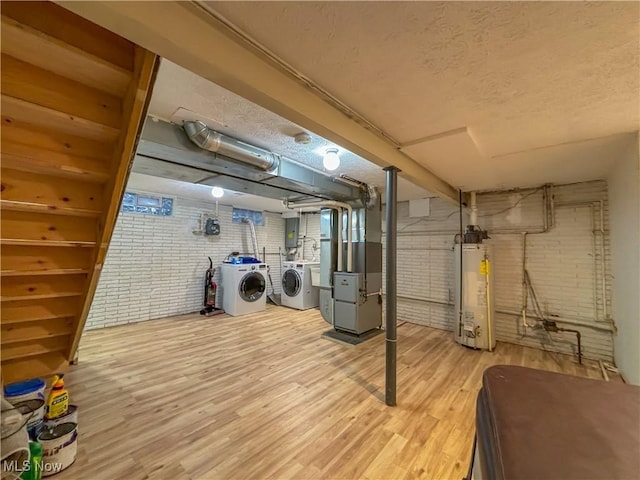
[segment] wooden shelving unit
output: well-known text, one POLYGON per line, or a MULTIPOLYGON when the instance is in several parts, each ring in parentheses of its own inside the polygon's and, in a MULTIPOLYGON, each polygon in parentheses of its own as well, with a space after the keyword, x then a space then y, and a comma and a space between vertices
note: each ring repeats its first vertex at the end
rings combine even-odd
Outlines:
POLYGON ((1 361, 3 382, 12 382, 35 376, 47 376, 66 367, 75 354, 102 267, 154 80, 158 59, 154 54, 50 2, 3 2, 1 6, 1 76, 0 99, 2 110, 1 150, 2 158, 0 204, 2 257, 1 262, 1 361))

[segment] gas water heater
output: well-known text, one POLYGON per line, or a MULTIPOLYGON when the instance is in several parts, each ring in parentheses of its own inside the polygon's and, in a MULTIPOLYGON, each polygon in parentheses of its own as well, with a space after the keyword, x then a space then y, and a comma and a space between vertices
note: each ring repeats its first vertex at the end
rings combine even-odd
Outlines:
POLYGON ((492 351, 496 346, 495 325, 495 312, 493 280, 492 255, 491 245, 482 242, 489 236, 474 224, 477 217, 475 206, 475 195, 472 195, 472 208, 471 223, 454 248, 455 266, 455 291, 454 336, 455 341, 467 347, 492 351))

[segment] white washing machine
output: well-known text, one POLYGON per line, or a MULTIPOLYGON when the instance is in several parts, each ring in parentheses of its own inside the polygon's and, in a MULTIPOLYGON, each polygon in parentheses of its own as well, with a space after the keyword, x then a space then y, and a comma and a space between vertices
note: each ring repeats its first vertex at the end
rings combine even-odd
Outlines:
POLYGON ((266 307, 266 287, 267 265, 263 263, 249 264, 237 264, 223 263, 221 272, 222 284, 223 308, 225 312, 233 316, 238 316, 263 311, 266 307))
POLYGON ((283 264, 282 287, 282 295, 281 299, 282 305, 301 310, 317 307, 319 306, 319 288, 312 285, 311 274, 311 267, 320 266, 320 262, 311 262, 299 261, 297 262, 287 262, 283 264))

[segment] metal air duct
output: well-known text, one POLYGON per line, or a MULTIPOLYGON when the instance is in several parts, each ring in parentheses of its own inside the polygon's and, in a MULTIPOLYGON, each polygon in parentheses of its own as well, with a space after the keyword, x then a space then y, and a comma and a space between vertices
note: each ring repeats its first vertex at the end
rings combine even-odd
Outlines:
POLYGON ((183 127, 189 139, 200 148, 220 154, 264 171, 270 171, 276 169, 279 164, 279 156, 269 151, 258 148, 235 139, 210 129, 206 124, 200 121, 188 121, 184 123, 183 127))
POLYGON ((354 206, 362 205, 367 199, 362 187, 355 186, 299 163, 293 160, 212 131, 200 122, 186 122, 185 127, 147 118, 138 147, 133 168, 134 172, 206 185, 217 186, 227 189, 282 200, 286 198, 297 201, 318 200, 334 200, 350 202, 354 206))
POLYGON ((338 262, 340 266, 337 271, 342 271, 342 238, 343 220, 342 211, 343 209, 347 211, 347 272, 352 272, 353 268, 353 247, 352 236, 353 230, 352 223, 353 217, 351 205, 342 202, 332 201, 308 202, 304 202, 296 203, 285 200, 283 203, 287 208, 292 209, 310 207, 320 207, 336 209, 339 213, 339 220, 340 224, 338 228, 339 247, 338 262))

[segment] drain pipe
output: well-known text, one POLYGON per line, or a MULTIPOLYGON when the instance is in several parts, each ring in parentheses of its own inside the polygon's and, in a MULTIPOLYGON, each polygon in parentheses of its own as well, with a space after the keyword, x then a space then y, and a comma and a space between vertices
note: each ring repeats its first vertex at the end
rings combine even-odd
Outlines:
MULTIPOLYGON (((492 333, 492 325, 494 321, 492 314, 491 294, 490 279, 490 273, 488 267, 485 276, 485 282, 487 305, 486 304, 487 314, 487 321, 488 343, 488 351, 491 352, 493 351, 493 347, 492 342, 493 342, 492 333)), ((486 252, 484 259, 487 265, 489 260, 486 252)))
POLYGON ((331 208, 338 211, 339 217, 338 242, 339 246, 338 259, 338 271, 342 271, 342 231, 344 223, 342 213, 343 209, 347 211, 348 218, 347 219, 347 272, 352 272, 353 268, 352 221, 352 206, 346 203, 335 201, 324 201, 304 203, 297 203, 284 200, 283 202, 284 206, 290 209, 310 207, 318 207, 331 208))
POLYGON ((582 365, 582 353, 581 336, 581 332, 575 329, 569 329, 558 327, 555 321, 543 320, 543 328, 547 331, 556 333, 561 332, 572 333, 576 335, 577 347, 577 355, 579 364, 582 365))
POLYGON ((521 313, 522 323, 526 333, 528 328, 535 328, 537 325, 529 325, 527 319, 528 297, 527 272, 526 273, 527 236, 548 233, 555 225, 555 206, 553 194, 553 185, 549 184, 545 184, 542 188, 543 192, 543 226, 542 230, 533 231, 529 230, 520 232, 522 236, 522 300, 521 313))
MULTIPOLYGON (((337 271, 342 273, 343 269, 343 253, 342 246, 343 240, 342 233, 343 213, 343 209, 340 207, 329 207, 336 210, 338 215, 339 223, 339 227, 337 233, 338 254, 337 257, 337 271)), ((334 327, 335 329, 335 322, 334 327)))
POLYGON ((533 328, 534 326, 528 324, 527 319, 528 295, 528 290, 526 268, 526 256, 527 238, 528 232, 522 232, 522 251, 523 249, 522 258, 522 297, 521 316, 523 325, 525 329, 525 335, 527 328, 533 328))
POLYGON ((603 305, 603 313, 604 321, 608 322, 612 321, 608 312, 608 308, 607 301, 608 297, 607 293, 606 276, 605 249, 605 241, 604 218, 604 200, 599 200, 600 207, 599 211, 600 217, 599 227, 600 237, 600 258, 601 276, 601 280, 603 299, 602 297, 603 305))
POLYGON ((245 217, 241 219, 243 223, 247 223, 249 225, 250 229, 251 236, 254 256, 254 258, 259 259, 259 252, 256 233, 255 229, 255 225, 253 221, 253 220, 250 219, 245 217))

